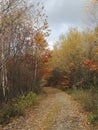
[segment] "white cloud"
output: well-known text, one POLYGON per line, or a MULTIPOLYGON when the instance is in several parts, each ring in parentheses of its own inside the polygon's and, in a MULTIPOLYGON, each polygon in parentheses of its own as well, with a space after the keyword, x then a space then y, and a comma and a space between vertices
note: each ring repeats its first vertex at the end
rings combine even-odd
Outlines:
POLYGON ((47 0, 45 3, 46 9, 49 17, 49 21, 51 24, 55 23, 53 24, 58 23, 69 23, 67 24, 71 23, 76 24, 80 23, 81 19, 84 6, 85 0, 47 0))
POLYGON ((49 25, 52 31, 52 32, 49 39, 47 40, 52 41, 53 41, 53 42, 57 40, 59 35, 63 33, 66 33, 67 32, 69 27, 76 27, 74 26, 81 28, 82 22, 83 12, 84 10, 85 0, 39 0, 42 1, 44 3, 47 15, 48 15, 48 19, 49 25))
POLYGON ((54 42, 53 41, 49 41, 48 44, 49 44, 48 48, 51 50, 53 50, 54 42))

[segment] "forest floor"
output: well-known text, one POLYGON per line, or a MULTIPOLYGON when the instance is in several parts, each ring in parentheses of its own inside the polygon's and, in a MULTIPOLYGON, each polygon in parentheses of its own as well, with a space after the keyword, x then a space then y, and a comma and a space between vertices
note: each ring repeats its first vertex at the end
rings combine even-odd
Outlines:
POLYGON ((43 89, 46 93, 46 95, 44 99, 40 101, 40 102, 36 107, 32 109, 28 109, 26 112, 26 116, 15 119, 10 123, 4 127, 3 126, 3 130, 91 130, 91 126, 90 126, 88 121, 87 120, 87 116, 83 110, 82 109, 81 105, 77 103, 77 102, 73 100, 71 96, 70 96, 64 92, 60 90, 49 87, 47 87, 43 89))

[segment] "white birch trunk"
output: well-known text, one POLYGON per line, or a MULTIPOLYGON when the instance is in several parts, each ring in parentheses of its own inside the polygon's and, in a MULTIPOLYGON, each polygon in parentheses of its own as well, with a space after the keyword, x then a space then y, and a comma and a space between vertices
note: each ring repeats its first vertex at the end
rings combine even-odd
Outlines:
POLYGON ((2 75, 1 73, 2 77, 2 84, 3 92, 4 98, 6 96, 6 92, 5 79, 5 71, 4 58, 4 47, 2 42, 2 51, 1 60, 2 66, 1 71, 2 75))

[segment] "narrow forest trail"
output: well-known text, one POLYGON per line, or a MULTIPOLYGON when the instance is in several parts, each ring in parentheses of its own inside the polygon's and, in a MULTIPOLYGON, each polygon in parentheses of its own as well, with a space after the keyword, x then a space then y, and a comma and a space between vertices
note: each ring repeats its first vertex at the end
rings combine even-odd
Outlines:
POLYGON ((83 113, 79 104, 70 97, 70 96, 63 92, 57 89, 52 88, 48 87, 46 88, 44 88, 44 89, 47 94, 46 98, 41 101, 33 110, 28 111, 25 117, 20 117, 19 119, 15 120, 11 123, 7 125, 7 126, 2 129, 5 130, 90 130, 90 127, 87 121, 87 116, 83 113))

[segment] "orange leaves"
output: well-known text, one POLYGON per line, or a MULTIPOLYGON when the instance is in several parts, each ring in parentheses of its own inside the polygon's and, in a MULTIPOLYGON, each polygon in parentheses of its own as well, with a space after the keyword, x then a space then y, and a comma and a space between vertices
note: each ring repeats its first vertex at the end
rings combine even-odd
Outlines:
POLYGON ((87 59, 81 64, 84 66, 89 66, 91 64, 91 60, 87 59))
POLYGON ((86 59, 82 64, 85 68, 85 66, 89 67, 90 70, 94 71, 98 71, 98 60, 92 60, 86 59))
POLYGON ((52 68, 51 67, 47 67, 47 68, 44 73, 43 78, 47 79, 50 75, 52 70, 52 68))
POLYGON ((95 64, 91 64, 90 66, 90 70, 97 71, 98 71, 98 63, 97 65, 95 64))

